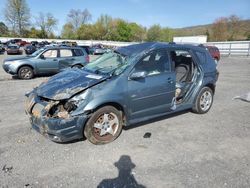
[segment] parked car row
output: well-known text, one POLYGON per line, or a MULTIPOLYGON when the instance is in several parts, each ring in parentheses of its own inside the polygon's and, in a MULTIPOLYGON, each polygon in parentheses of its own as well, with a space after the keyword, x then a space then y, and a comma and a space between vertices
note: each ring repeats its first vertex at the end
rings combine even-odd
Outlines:
MULTIPOLYGON (((2 43, 3 48, 4 48, 2 52, 3 52, 10 46, 17 45, 24 48, 25 53, 28 55, 29 55, 33 53, 37 50, 44 47, 54 46, 69 47, 75 47, 79 45, 76 42, 68 41, 64 41, 60 43, 54 42, 43 41, 39 42, 37 41, 31 41, 29 42, 23 41, 20 39, 13 39, 6 42, 2 43)), ((84 49, 88 54, 97 55, 101 55, 105 53, 110 51, 110 49, 100 44, 96 44, 91 46, 85 45, 80 45, 78 46, 84 49)), ((13 54, 15 54, 14 52, 13 54)))
MULTIPOLYGON (((57 74, 28 93, 25 108, 33 128, 43 135, 56 142, 65 142, 86 137, 92 144, 105 144, 114 141, 120 134, 123 127, 164 115, 178 112, 189 109, 196 113, 203 114, 209 111, 212 106, 218 75, 215 62, 207 50, 203 47, 192 45, 161 43, 150 42, 122 47, 104 54, 92 62, 84 64, 84 68, 80 69, 67 69, 57 74)), ((70 62, 72 58, 76 58, 73 54, 81 55, 80 48, 53 47, 40 50, 31 57, 24 60, 15 61, 7 60, 4 63, 5 70, 13 70, 13 74, 18 72, 22 78, 30 78, 32 74, 46 69, 46 61, 51 66, 55 60, 57 66, 63 65, 59 59, 63 57, 65 62, 70 62), (30 62, 30 64, 23 66, 25 62, 30 62), (17 69, 19 65, 22 69, 17 69)), ((60 68, 56 67, 49 67, 56 72, 60 68)))

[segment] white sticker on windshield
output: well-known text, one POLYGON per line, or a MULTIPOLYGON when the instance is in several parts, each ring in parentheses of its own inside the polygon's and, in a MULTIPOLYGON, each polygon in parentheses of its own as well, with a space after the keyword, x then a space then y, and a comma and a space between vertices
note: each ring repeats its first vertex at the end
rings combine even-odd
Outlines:
POLYGON ((98 79, 98 80, 102 78, 102 76, 96 75, 90 75, 90 74, 86 76, 87 78, 98 79))

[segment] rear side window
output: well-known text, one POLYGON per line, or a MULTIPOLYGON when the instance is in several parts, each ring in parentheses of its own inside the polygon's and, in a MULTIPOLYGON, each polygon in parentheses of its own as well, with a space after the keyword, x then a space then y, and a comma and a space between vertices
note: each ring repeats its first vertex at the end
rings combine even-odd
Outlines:
POLYGON ((84 54, 82 50, 80 49, 74 49, 72 50, 74 54, 74 56, 84 56, 84 54))
POLYGON ((60 52, 60 57, 72 57, 73 55, 72 51, 69 49, 61 49, 60 52))
POLYGON ((198 58, 201 63, 206 63, 206 54, 202 52, 196 51, 195 50, 195 54, 196 54, 198 58))

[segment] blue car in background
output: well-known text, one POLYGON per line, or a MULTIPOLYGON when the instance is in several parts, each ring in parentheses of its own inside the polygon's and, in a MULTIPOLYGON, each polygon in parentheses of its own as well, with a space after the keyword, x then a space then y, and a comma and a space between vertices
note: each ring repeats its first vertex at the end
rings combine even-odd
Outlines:
POLYGON ((209 111, 212 105, 213 101, 218 73, 215 62, 207 50, 203 47, 192 45, 186 45, 163 43, 143 43, 119 48, 117 50, 104 54, 100 57, 87 65, 82 69, 69 69, 54 76, 27 94, 26 105, 26 110, 33 128, 50 139, 57 142, 64 142, 85 137, 93 144, 103 144, 111 142, 119 136, 124 126, 129 126, 139 122, 151 119, 160 116, 178 112, 189 109, 196 113, 203 114, 209 111))
POLYGON ((81 48, 75 47, 45 47, 47 48, 42 48, 35 52, 31 55, 20 57, 13 58, 9 58, 5 59, 2 66, 4 70, 8 73, 13 75, 17 75, 21 79, 30 79, 37 75, 51 74, 55 74, 69 67, 76 67, 80 68, 86 65, 89 61, 89 57, 85 50, 81 48))

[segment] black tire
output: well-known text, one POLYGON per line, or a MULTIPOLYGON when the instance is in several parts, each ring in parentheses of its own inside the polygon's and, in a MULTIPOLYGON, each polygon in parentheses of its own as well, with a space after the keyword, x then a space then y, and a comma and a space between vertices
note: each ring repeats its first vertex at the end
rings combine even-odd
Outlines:
POLYGON ((80 70, 83 66, 79 64, 72 66, 72 68, 80 68, 80 70))
POLYGON ((193 112, 198 114, 202 114, 207 113, 210 109, 212 105, 213 101, 213 95, 214 95, 212 90, 208 87, 205 87, 201 89, 197 97, 196 98, 195 103, 192 109, 193 112), (209 97, 208 98, 207 102, 206 103, 207 104, 203 104, 206 102, 202 102, 202 101, 206 101, 205 96, 209 97), (209 100, 210 98, 211 100, 211 101, 209 100))
POLYGON ((25 66, 21 67, 18 71, 18 76, 20 79, 24 79, 27 80, 33 78, 34 74, 33 69, 31 67, 27 66, 25 66))
POLYGON ((96 145, 106 144, 111 142, 118 138, 122 130, 122 113, 112 106, 105 106, 95 111, 86 124, 84 130, 84 134, 87 139, 92 143, 96 145), (116 120, 117 123, 112 124, 111 126, 107 125, 109 130, 112 129, 113 133, 113 135, 109 133, 105 133, 105 134, 106 135, 100 136, 102 130, 104 131, 109 131, 106 129, 104 130, 105 122, 105 115, 107 115, 108 119, 110 118, 109 122, 116 120), (98 124, 103 128, 101 129, 93 126, 97 124, 98 126, 98 124))

